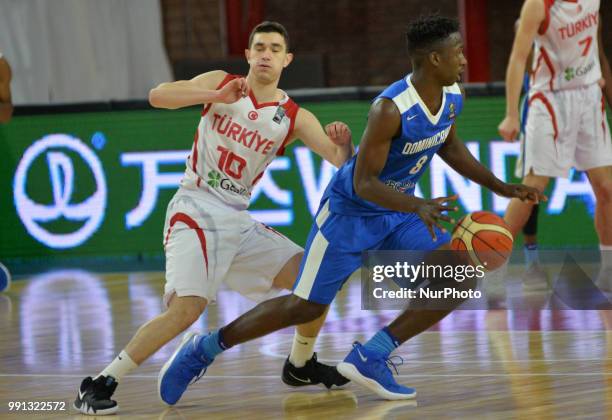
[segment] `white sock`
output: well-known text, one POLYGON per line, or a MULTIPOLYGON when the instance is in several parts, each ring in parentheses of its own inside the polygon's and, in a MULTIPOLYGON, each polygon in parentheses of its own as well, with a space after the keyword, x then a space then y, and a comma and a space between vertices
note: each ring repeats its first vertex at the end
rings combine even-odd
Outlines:
POLYGON ((123 349, 118 356, 97 376, 112 376, 118 382, 127 374, 131 371, 138 367, 138 366, 123 349))
POLYGON ((296 330, 294 337, 291 352, 289 357, 289 361, 296 367, 303 367, 306 363, 306 362, 312 358, 314 351, 314 346, 316 341, 316 337, 302 337, 296 330))

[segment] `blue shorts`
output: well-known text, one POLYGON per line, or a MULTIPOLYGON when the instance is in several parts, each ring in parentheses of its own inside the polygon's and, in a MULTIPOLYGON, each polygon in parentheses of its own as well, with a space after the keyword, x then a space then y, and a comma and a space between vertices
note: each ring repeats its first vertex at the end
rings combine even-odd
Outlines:
POLYGON ((415 213, 393 213, 376 216, 351 216, 329 212, 329 200, 321 204, 308 237, 299 274, 293 289, 294 294, 304 299, 323 304, 331 303, 338 291, 351 274, 361 267, 362 259, 362 252, 368 250, 416 250, 429 251, 437 249, 450 242, 450 235, 435 228, 437 240, 433 240, 426 226, 415 213))

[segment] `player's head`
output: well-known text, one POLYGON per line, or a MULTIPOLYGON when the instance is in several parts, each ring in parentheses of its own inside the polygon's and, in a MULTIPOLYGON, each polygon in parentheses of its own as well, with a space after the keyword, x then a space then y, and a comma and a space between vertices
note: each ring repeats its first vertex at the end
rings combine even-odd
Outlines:
POLYGON ((467 62, 463 54, 463 45, 462 38, 459 32, 459 25, 458 20, 437 15, 427 15, 420 18, 410 23, 406 34, 409 52, 415 72, 421 68, 433 73, 436 78, 444 85, 451 85, 458 81, 467 62))
POLYGON ((263 82, 272 82, 278 80, 283 69, 289 65, 293 57, 289 50, 289 36, 284 26, 277 22, 265 21, 255 26, 250 35, 248 49, 244 51, 250 67, 250 71, 255 77, 263 82))

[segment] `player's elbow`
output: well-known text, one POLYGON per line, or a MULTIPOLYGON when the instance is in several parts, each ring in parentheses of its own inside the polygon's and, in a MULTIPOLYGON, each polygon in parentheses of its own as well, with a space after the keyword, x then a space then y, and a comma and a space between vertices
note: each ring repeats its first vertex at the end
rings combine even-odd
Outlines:
POLYGON ((149 102, 152 107, 157 108, 169 109, 173 109, 177 108, 177 107, 168 102, 168 97, 167 92, 164 92, 163 86, 165 85, 163 82, 162 84, 150 90, 149 95, 149 102))
POLYGON ((150 90, 148 99, 151 106, 155 108, 165 108, 163 100, 162 95, 159 88, 155 88, 150 90))
POLYGON ((290 295, 286 301, 284 310, 285 316, 289 317, 291 325, 297 325, 307 323, 313 321, 323 315, 327 306, 328 305, 321 304, 303 299, 295 295, 290 295))
POLYGON ((366 178, 362 178, 354 177, 353 183, 353 187, 355 192, 359 197, 363 199, 368 200, 369 195, 372 188, 372 182, 366 178))

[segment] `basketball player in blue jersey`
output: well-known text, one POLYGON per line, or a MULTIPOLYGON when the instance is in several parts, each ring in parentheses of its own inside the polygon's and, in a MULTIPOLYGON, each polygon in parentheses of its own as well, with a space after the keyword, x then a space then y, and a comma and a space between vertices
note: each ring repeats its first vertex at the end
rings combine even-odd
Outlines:
MULTIPOLYGON (((476 160, 456 135, 454 124, 456 117, 462 112, 463 98, 457 82, 466 64, 457 21, 435 15, 421 18, 409 26, 407 36, 414 72, 385 89, 372 106, 358 154, 339 170, 326 190, 307 241, 306 251, 292 295, 283 296, 263 302, 228 325, 204 337, 197 347, 187 346, 175 356, 171 363, 174 376, 166 379, 172 386, 171 402, 175 404, 193 379, 204 373, 216 356, 229 347, 257 338, 283 328, 316 319, 323 314, 344 282, 361 265, 361 252, 368 250, 431 250, 448 248, 449 236, 439 223, 453 221, 445 212, 457 209, 450 202, 454 196, 425 200, 414 196, 415 185, 436 153, 459 173, 503 196, 535 201, 543 198, 534 188, 504 183, 476 160)), ((407 310, 364 345, 357 343, 338 368, 344 376, 369 388, 385 399, 412 399, 416 394, 414 389, 397 384, 388 366, 389 355, 397 346, 435 324, 451 311, 407 310)))

